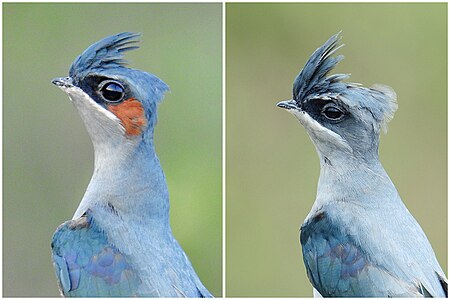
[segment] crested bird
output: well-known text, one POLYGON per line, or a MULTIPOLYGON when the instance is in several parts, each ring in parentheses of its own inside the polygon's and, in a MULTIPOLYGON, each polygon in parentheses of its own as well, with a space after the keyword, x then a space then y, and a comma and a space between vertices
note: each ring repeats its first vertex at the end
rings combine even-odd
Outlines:
POLYGON ((343 55, 333 56, 342 46, 339 33, 333 36, 313 53, 293 83, 293 99, 279 102, 277 106, 293 114, 303 126, 315 146, 320 162, 320 171, 316 199, 300 230, 300 241, 308 278, 314 287, 314 296, 331 297, 447 297, 447 279, 424 232, 403 203, 394 185, 379 160, 378 154, 380 131, 387 131, 387 123, 392 119, 397 108, 396 94, 389 86, 377 85, 367 88, 355 83, 345 82, 349 74, 327 74, 343 59, 343 55))
POLYGON ((72 219, 59 226, 52 237, 52 258, 60 291, 63 296, 100 296, 193 297, 212 297, 198 277, 185 253, 173 235, 169 221, 169 196, 165 177, 154 148, 154 129, 157 117, 157 107, 169 87, 156 76, 143 71, 128 68, 123 57, 126 51, 138 48, 136 44, 140 34, 125 32, 103 38, 89 47, 71 64, 68 77, 56 78, 52 82, 66 93, 80 115, 94 145, 94 171, 86 191, 72 219))

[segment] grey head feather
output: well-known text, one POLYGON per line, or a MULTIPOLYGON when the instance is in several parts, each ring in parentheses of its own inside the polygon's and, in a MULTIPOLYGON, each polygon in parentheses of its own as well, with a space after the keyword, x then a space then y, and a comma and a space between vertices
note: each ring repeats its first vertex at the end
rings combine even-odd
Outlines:
POLYGON ((124 52, 139 48, 136 44, 139 40, 135 38, 139 38, 141 33, 123 32, 115 35, 109 36, 95 43, 89 47, 79 56, 75 59, 70 68, 69 75, 75 80, 84 77, 85 74, 101 69, 108 69, 122 67, 128 63, 123 58, 124 52))

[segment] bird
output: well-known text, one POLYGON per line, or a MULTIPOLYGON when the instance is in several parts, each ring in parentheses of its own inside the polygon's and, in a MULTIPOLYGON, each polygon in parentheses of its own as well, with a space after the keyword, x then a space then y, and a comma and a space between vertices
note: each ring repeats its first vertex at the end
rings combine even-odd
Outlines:
POLYGON ((133 296, 152 297, 213 297, 200 280, 187 256, 173 235, 169 221, 169 195, 165 177, 154 148, 154 130, 157 119, 157 107, 170 87, 153 74, 128 67, 123 53, 137 48, 141 33, 123 32, 106 37, 91 45, 71 63, 68 77, 55 78, 51 82, 65 92, 81 117, 94 146, 94 171, 85 193, 72 219, 65 222, 56 229, 51 242, 52 259, 61 295, 69 297, 129 297, 133 296))
POLYGON ((366 88, 360 84, 347 82, 349 74, 329 74, 342 59, 344 55, 334 55, 342 46, 340 32, 331 37, 313 53, 293 82, 293 99, 278 102, 277 106, 293 114, 305 129, 316 149, 320 163, 320 171, 315 202, 300 229, 300 240, 306 272, 316 297, 447 297, 447 279, 424 232, 402 201, 393 183, 380 162, 378 152, 381 131, 387 132, 387 123, 392 120, 398 107, 396 94, 392 88, 379 84, 366 88))

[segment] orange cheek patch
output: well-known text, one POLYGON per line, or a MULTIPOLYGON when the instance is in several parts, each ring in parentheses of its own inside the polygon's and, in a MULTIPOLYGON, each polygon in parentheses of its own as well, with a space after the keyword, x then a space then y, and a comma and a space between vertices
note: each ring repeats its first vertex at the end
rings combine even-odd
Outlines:
POLYGON ((147 125, 147 121, 142 104, 134 98, 130 98, 117 105, 109 105, 108 110, 110 111, 120 119, 126 131, 127 135, 135 136, 141 134, 144 126, 147 125))

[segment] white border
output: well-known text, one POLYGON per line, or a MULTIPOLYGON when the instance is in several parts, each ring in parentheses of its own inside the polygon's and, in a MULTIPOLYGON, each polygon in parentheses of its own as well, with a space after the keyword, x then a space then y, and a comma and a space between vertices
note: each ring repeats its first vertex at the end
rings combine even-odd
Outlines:
POLYGON ((222 1, 222 298, 226 298, 226 26, 226 3, 222 1))

